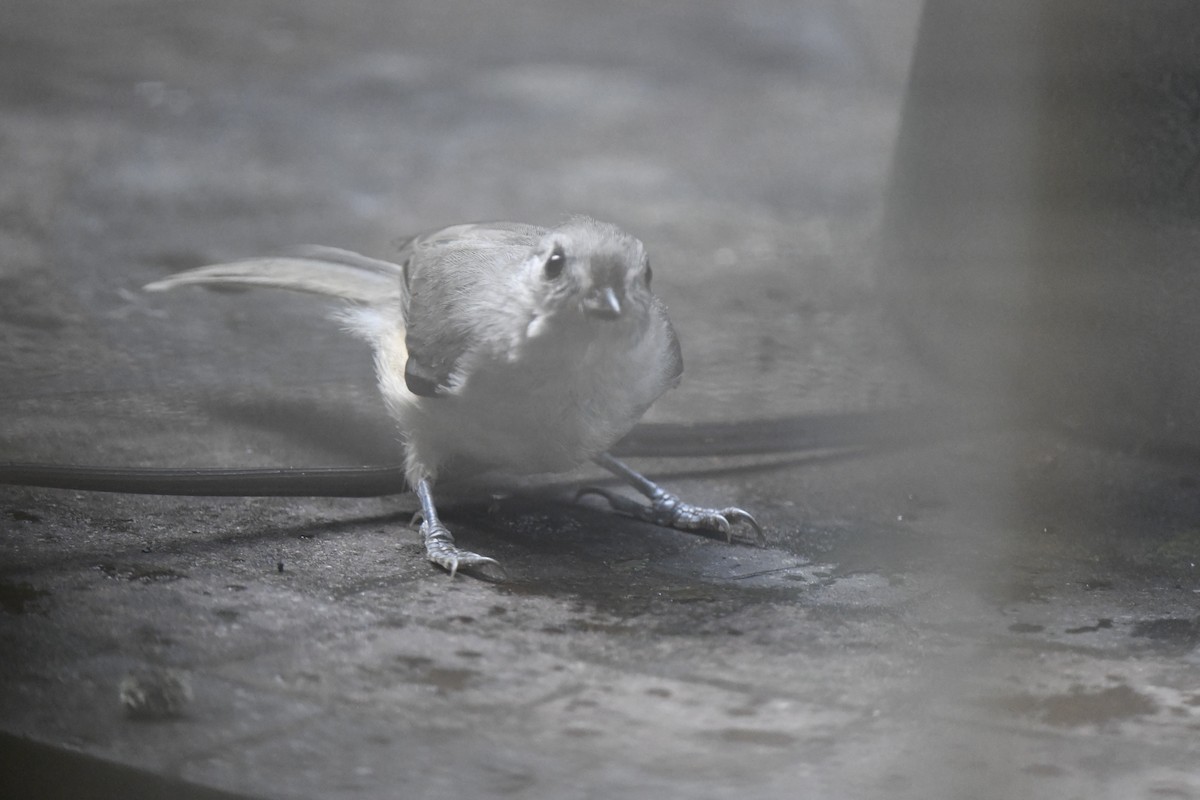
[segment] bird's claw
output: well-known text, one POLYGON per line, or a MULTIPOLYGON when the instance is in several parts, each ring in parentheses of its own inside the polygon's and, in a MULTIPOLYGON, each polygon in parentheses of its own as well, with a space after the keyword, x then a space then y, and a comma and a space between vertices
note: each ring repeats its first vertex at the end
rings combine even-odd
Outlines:
POLYGON ((467 572, 490 581, 502 581, 507 579, 507 572, 495 559, 462 549, 455 545, 452 535, 446 527, 439 523, 431 525, 426 521, 421 524, 420 530, 426 549, 427 557, 430 561, 448 571, 452 578, 460 571, 467 572))
POLYGON ((685 531, 716 532, 724 535, 727 542, 732 543, 734 526, 743 524, 752 529, 756 543, 762 547, 767 547, 767 540, 761 527, 752 515, 740 508, 732 507, 717 509, 696 506, 685 503, 676 496, 667 492, 660 492, 646 505, 615 492, 597 487, 584 487, 577 492, 576 500, 588 495, 596 495, 605 499, 614 511, 662 526, 685 531))

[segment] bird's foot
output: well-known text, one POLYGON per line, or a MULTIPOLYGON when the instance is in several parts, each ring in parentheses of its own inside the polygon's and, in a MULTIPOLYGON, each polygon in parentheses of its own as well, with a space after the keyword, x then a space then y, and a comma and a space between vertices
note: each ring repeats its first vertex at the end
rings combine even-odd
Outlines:
POLYGON ((733 543, 735 525, 743 524, 751 529, 756 543, 764 548, 768 543, 760 525, 751 514, 739 508, 729 507, 722 509, 705 508, 685 503, 673 494, 659 490, 647 505, 615 492, 597 487, 586 487, 579 490, 575 499, 588 495, 596 495, 604 498, 615 511, 637 519, 674 529, 693 532, 711 532, 725 535, 726 542, 733 543))
POLYGON ((428 559, 449 572, 451 577, 462 571, 487 580, 499 582, 507 579, 507 572, 495 559, 462 549, 457 546, 449 530, 439 522, 432 524, 426 521, 421 524, 420 531, 423 538, 428 559))

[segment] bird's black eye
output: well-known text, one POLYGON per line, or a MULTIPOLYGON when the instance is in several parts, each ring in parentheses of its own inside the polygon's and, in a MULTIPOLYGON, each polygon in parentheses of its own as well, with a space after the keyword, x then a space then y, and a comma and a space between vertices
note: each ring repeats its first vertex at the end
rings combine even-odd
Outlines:
POLYGON ((646 287, 650 289, 653 274, 648 258, 645 262, 644 271, 644 279, 646 287))
POLYGON ((547 259, 544 265, 544 274, 546 278, 552 280, 558 278, 563 271, 566 263, 565 254, 561 245, 555 245, 550 255, 547 259))

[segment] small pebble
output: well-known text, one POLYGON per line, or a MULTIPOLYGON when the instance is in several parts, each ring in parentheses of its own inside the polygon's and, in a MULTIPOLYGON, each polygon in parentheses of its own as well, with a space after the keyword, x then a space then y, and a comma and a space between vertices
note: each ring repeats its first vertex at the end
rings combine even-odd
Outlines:
POLYGON ((147 668, 133 671, 123 678, 119 685, 119 700, 129 718, 140 720, 161 720, 177 718, 183 715, 193 698, 190 677, 186 672, 168 668, 147 668))

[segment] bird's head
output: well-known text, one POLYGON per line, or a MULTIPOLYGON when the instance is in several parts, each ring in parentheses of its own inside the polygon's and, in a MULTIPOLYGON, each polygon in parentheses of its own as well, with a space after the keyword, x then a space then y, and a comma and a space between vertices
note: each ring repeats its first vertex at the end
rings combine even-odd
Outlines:
POLYGON ((549 230, 533 248, 523 265, 524 277, 534 300, 534 317, 530 333, 535 336, 552 320, 559 324, 580 322, 611 325, 643 319, 653 299, 650 290, 651 272, 643 244, 636 238, 611 225, 586 218, 574 218, 564 224, 549 230))

